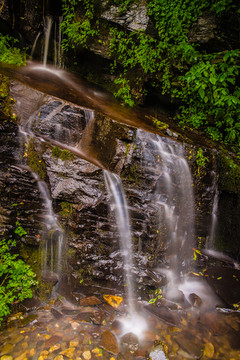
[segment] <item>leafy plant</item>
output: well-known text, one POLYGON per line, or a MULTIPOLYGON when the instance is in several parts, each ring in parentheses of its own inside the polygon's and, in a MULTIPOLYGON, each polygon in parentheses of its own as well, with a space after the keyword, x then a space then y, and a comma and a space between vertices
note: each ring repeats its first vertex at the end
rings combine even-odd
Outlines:
POLYGON ((150 305, 151 304, 155 304, 156 301, 161 299, 163 298, 162 294, 162 290, 160 289, 156 289, 154 293, 155 297, 151 299, 148 301, 150 305))
POLYGON ((199 148, 196 154, 196 163, 198 167, 197 171, 199 176, 202 169, 204 169, 205 166, 208 161, 209 163, 209 161, 208 157, 204 156, 203 149, 201 148, 199 148))
POLYGON ((24 300, 24 299, 32 297, 32 292, 31 288, 38 283, 35 281, 35 275, 28 265, 27 265, 20 259, 18 259, 18 254, 12 254, 12 250, 16 245, 15 241, 10 240, 8 241, 4 239, 0 241, 0 325, 4 316, 10 314, 10 310, 12 305, 24 300))
POLYGON ((63 0, 63 11, 64 19, 61 25, 61 29, 66 37, 63 41, 63 47, 66 51, 69 47, 74 49, 76 45, 81 45, 87 49, 89 41, 98 36, 99 32, 98 27, 98 21, 94 22, 94 14, 95 10, 94 1, 90 0, 75 0, 71 1, 67 0, 63 0), (77 12, 77 7, 82 8, 83 11, 79 14, 77 12))
POLYGON ((27 233, 24 229, 20 224, 20 223, 17 219, 16 223, 16 227, 17 226, 15 230, 14 229, 14 233, 20 236, 21 237, 24 235, 28 234, 27 233))
MULTIPOLYGON (((215 141, 221 141, 235 147, 238 153, 240 144, 240 88, 239 83, 240 55, 239 49, 234 50, 229 47, 223 52, 207 54, 199 48, 197 44, 189 41, 189 34, 192 26, 206 10, 219 17, 231 10, 240 13, 240 6, 231 0, 204 1, 192 0, 148 0, 147 5, 148 15, 155 27, 154 36, 140 31, 129 31, 115 27, 107 29, 109 41, 105 44, 108 48, 108 55, 112 59, 111 72, 117 75, 114 82, 116 86, 114 95, 130 107, 141 100, 145 94, 145 81, 151 79, 153 86, 157 86, 162 93, 177 99, 181 105, 178 114, 175 119, 182 127, 186 126, 198 129, 204 132, 215 141)), ((93 41, 99 40, 101 24, 98 20, 101 6, 97 6, 97 0, 76 0, 72 1, 64 0, 63 5, 65 17, 63 28, 65 35, 65 45, 72 47, 79 45, 86 47, 93 41)), ((126 11, 133 0, 111 0, 110 4, 119 5, 119 11, 126 11)))
POLYGON ((9 36, 3 36, 0 32, 0 62, 16 65, 21 65, 25 64, 26 60, 26 56, 27 55, 14 45, 19 41, 9 36))

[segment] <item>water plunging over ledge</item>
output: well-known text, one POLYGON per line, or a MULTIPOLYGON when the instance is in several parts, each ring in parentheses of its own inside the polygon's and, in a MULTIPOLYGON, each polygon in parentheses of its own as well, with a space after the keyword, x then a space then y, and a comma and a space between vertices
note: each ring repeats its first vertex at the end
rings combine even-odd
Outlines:
POLYGON ((139 315, 136 306, 136 289, 134 289, 132 272, 133 268, 133 258, 132 241, 130 221, 128 211, 128 206, 125 193, 122 184, 121 180, 118 176, 107 171, 104 171, 104 177, 109 196, 110 196, 111 206, 114 212, 119 234, 121 252, 123 260, 123 274, 127 289, 127 307, 128 317, 121 319, 123 326, 123 334, 130 332, 132 332, 141 338, 143 332, 146 330, 147 326, 144 318, 139 315))
POLYGON ((194 213, 193 183, 190 170, 187 162, 184 157, 184 148, 180 143, 164 138, 152 134, 148 134, 142 131, 138 131, 138 136, 142 142, 142 146, 146 163, 144 166, 146 173, 145 177, 152 176, 154 179, 154 189, 151 195, 151 202, 156 210, 156 214, 157 232, 156 236, 159 240, 158 246, 164 245, 166 256, 166 267, 158 269, 159 273, 165 274, 168 280, 167 291, 167 297, 171 298, 175 296, 175 292, 179 284, 183 279, 184 275, 190 271, 193 264, 194 230, 194 222, 195 218, 194 213))
POLYGON ((125 193, 123 189, 121 180, 118 176, 107 171, 105 171, 104 174, 105 183, 109 194, 112 208, 115 214, 115 217, 118 228, 120 243, 122 257, 124 266, 123 267, 125 282, 127 286, 127 299, 129 311, 130 313, 135 311, 134 291, 133 287, 132 274, 131 274, 133 267, 132 239, 131 234, 130 221, 128 211, 128 207, 125 193))
MULTIPOLYGON (((44 214, 43 229, 41 239, 40 249, 41 253, 41 274, 42 280, 49 281, 54 284, 58 283, 58 289, 61 285, 61 278, 63 262, 63 249, 65 245, 64 238, 64 232, 57 219, 56 215, 53 210, 52 202, 49 190, 47 185, 45 181, 38 176, 30 167, 29 169, 33 177, 36 181, 40 192, 44 207, 44 214)), ((19 127, 19 135, 21 143, 28 147, 34 136, 30 129, 24 129, 21 127, 19 127)))

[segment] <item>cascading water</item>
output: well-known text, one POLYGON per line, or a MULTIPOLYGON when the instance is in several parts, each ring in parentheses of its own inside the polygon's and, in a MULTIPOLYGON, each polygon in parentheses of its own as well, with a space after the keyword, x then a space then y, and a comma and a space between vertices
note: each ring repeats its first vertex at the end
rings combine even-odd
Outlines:
POLYGON ((217 216, 218 210, 219 194, 217 180, 217 175, 213 170, 212 174, 213 178, 212 190, 214 191, 214 195, 211 218, 211 225, 208 238, 207 239, 206 248, 209 249, 214 249, 214 244, 217 227, 217 216))
MULTIPOLYGON (((42 278, 54 283, 58 282, 58 287, 61 281, 62 265, 62 256, 64 244, 64 234, 63 230, 58 222, 55 214, 53 210, 52 202, 50 194, 47 185, 33 170, 29 168, 33 177, 37 182, 38 187, 41 195, 44 207, 44 217, 43 228, 40 247, 41 251, 41 258, 42 278)), ((20 126, 19 130, 21 142, 27 149, 30 142, 33 138, 33 133, 30 131, 28 132, 20 126)))
POLYGON ((58 22, 59 23, 55 22, 54 33, 54 65, 61 68, 62 66, 62 58, 63 52, 61 44, 62 42, 62 38, 61 25, 63 17, 62 16, 58 18, 58 22))
POLYGON ((62 34, 61 30, 62 16, 58 17, 52 17, 48 15, 43 19, 44 21, 44 29, 43 31, 39 31, 34 41, 31 52, 31 59, 33 59, 35 51, 39 42, 40 36, 41 38, 42 33, 44 33, 44 45, 42 50, 43 54, 43 67, 45 67, 46 69, 48 59, 49 51, 49 45, 51 36, 52 34, 53 42, 53 63, 56 67, 61 68, 62 66, 63 51, 61 46, 62 42, 62 34))
POLYGON ((212 220, 210 232, 210 235, 207 242, 207 248, 211 249, 214 248, 214 242, 217 225, 217 219, 218 205, 219 197, 218 190, 217 188, 214 197, 213 205, 212 216, 212 220))
POLYGON ((136 300, 134 296, 135 291, 132 278, 133 260, 132 243, 130 221, 128 211, 128 207, 125 192, 124 192, 121 180, 118 176, 107 171, 104 171, 104 176, 105 182, 111 201, 111 205, 114 211, 119 233, 120 244, 123 261, 123 266, 124 278, 127 288, 127 297, 128 317, 121 320, 123 325, 123 331, 122 335, 129 332, 133 332, 140 337, 147 327, 145 319, 138 314, 136 308, 136 300))
POLYGON ((43 62, 43 66, 45 66, 46 68, 47 63, 48 53, 49 43, 51 31, 52 25, 52 18, 49 16, 46 17, 45 34, 45 42, 44 51, 43 62))
POLYGON ((151 134, 148 134, 138 131, 138 136, 141 140, 146 158, 152 158, 149 164, 149 171, 154 172, 155 182, 155 190, 152 197, 152 201, 156 208, 158 220, 158 228, 157 232, 160 239, 164 239, 166 249, 168 269, 163 270, 167 275, 169 282, 168 289, 173 289, 179 281, 181 276, 188 272, 191 264, 194 233, 194 208, 193 187, 191 173, 186 160, 183 155, 183 148, 181 144, 174 141, 151 134), (149 147, 152 151, 148 151, 149 147))
POLYGON ((134 301, 133 297, 134 293, 131 272, 133 267, 132 256, 132 243, 131 234, 130 223, 126 198, 122 185, 121 179, 115 174, 105 171, 104 173, 105 183, 109 194, 111 198, 111 205, 114 211, 118 227, 121 250, 124 266, 124 276, 127 287, 127 296, 129 312, 135 311, 134 301))

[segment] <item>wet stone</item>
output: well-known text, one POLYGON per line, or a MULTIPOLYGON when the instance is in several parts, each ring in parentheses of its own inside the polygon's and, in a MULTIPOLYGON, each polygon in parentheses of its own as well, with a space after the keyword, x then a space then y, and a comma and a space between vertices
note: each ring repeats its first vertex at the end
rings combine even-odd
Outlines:
POLYGON ((98 312, 94 312, 91 317, 92 322, 97 325, 101 325, 104 321, 105 320, 105 316, 104 312, 100 311, 96 311, 98 312))
POLYGON ((14 360, 23 360, 27 359, 28 351, 26 351, 20 355, 19 356, 14 358, 14 360))
POLYGON ((80 305, 83 306, 93 306, 102 304, 101 300, 94 296, 92 296, 90 297, 84 298, 80 300, 80 305))
POLYGON ((205 346, 204 350, 204 354, 206 357, 211 359, 212 358, 213 358, 215 350, 213 344, 211 343, 206 343, 205 346))
POLYGON ((198 359, 202 357, 204 345, 203 344, 203 340, 197 339, 193 334, 192 336, 191 332, 186 330, 187 331, 182 331, 175 339, 178 344, 180 347, 181 348, 190 355, 191 355, 193 359, 198 359))
POLYGON ((57 319, 59 319, 63 317, 63 314, 59 311, 53 308, 51 310, 52 315, 57 319))
POLYGON ((24 336, 20 334, 21 335, 18 335, 12 338, 11 341, 13 343, 16 345, 17 344, 23 340, 24 340, 24 336))
POLYGON ((78 314, 75 318, 76 321, 82 322, 86 322, 91 323, 92 321, 91 319, 94 314, 90 312, 86 312, 78 314))
POLYGON ((37 308, 40 304, 40 300, 38 298, 34 297, 30 298, 32 299, 26 299, 20 304, 23 306, 26 311, 32 311, 37 308))
POLYGON ((113 354, 118 354, 120 350, 119 347, 119 346, 115 337, 109 330, 107 330, 102 334, 102 338, 99 344, 99 346, 103 348, 105 350, 113 354))
POLYGON ((149 355, 149 360, 167 360, 166 354, 165 354, 163 346, 159 344, 160 345, 155 346, 151 351, 149 355))
POLYGON ((228 331, 228 330, 225 323, 223 318, 219 317, 220 316, 216 313, 205 313, 200 315, 200 323, 204 325, 207 328, 215 335, 223 335, 227 333, 228 331))
POLYGON ((65 350, 64 350, 59 354, 65 356, 68 358, 72 358, 75 350, 75 347, 71 347, 73 348, 69 348, 65 350))
POLYGON ((0 354, 2 355, 6 355, 12 352, 12 351, 14 347, 12 344, 6 344, 2 349, 0 354))
POLYGON ((191 305, 195 307, 200 307, 202 305, 202 301, 200 297, 194 293, 191 293, 189 296, 189 300, 191 305))
POLYGON ((82 354, 83 359, 86 360, 90 360, 91 358, 91 352, 89 351, 84 351, 82 354))
POLYGON ((35 314, 32 314, 28 316, 22 320, 21 321, 21 325, 24 326, 25 326, 31 323, 37 319, 39 317, 35 314))
POLYGON ((180 318, 178 314, 173 311, 168 310, 167 308, 162 306, 160 307, 156 307, 152 305, 147 305, 145 308, 150 312, 168 324, 172 326, 178 326, 180 323, 180 318))
POLYGON ((46 344, 45 342, 45 347, 46 349, 50 347, 51 347, 57 343, 61 340, 61 337, 57 335, 55 335, 53 336, 47 340, 46 344))
POLYGON ((126 333, 121 339, 121 343, 124 348, 128 348, 131 352, 136 352, 138 350, 139 346, 139 344, 138 339, 136 335, 132 333, 126 333))

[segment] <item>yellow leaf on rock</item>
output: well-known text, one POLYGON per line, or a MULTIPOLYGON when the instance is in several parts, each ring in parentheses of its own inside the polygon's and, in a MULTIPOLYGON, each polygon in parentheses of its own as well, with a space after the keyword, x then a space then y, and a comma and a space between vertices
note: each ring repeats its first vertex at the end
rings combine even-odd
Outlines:
POLYGON ((109 295, 104 295, 103 297, 106 302, 110 305, 115 308, 118 308, 121 303, 123 300, 123 298, 119 296, 109 295))

